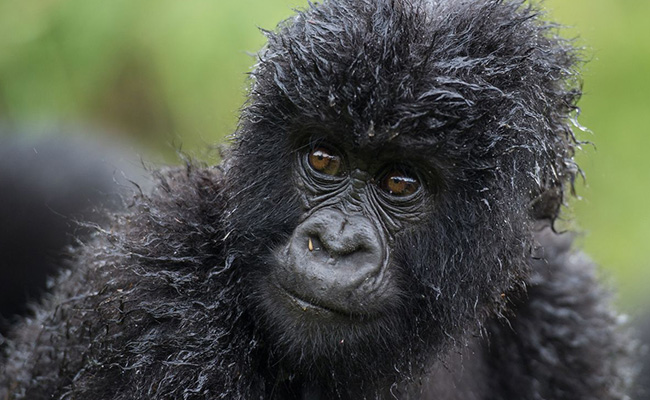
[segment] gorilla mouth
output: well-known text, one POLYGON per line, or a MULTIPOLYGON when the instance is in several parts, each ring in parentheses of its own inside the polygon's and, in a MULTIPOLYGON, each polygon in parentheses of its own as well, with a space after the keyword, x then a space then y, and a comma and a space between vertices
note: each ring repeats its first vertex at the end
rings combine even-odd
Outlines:
POLYGON ((308 300, 292 291, 280 286, 279 289, 289 301, 293 305, 305 313, 309 312, 323 316, 337 316, 349 319, 353 317, 347 310, 343 310, 322 304, 323 303, 312 299, 308 300))

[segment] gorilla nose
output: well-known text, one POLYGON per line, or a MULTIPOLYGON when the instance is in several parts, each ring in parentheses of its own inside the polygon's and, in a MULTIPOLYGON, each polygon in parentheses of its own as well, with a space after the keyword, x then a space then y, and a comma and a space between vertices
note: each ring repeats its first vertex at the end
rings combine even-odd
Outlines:
POLYGON ((335 212, 328 215, 321 215, 310 224, 305 226, 305 231, 301 234, 307 238, 309 251, 326 251, 332 258, 337 257, 343 257, 359 251, 363 251, 373 245, 373 230, 365 218, 353 218, 351 222, 349 217, 343 217, 338 213, 335 212))
POLYGON ((327 209, 313 215, 297 228, 295 233, 296 245, 301 246, 305 242, 304 248, 308 249, 310 253, 308 257, 317 258, 326 258, 340 267, 355 270, 362 268, 370 261, 377 261, 380 256, 381 241, 375 228, 368 218, 360 215, 347 216, 342 212, 335 209, 327 209))
POLYGON ((347 215, 336 209, 323 209, 313 214, 296 228, 287 248, 285 270, 287 274, 280 278, 282 286, 288 291, 304 300, 331 308, 353 312, 363 304, 366 296, 373 292, 379 280, 385 261, 381 236, 369 219, 361 215, 347 215))

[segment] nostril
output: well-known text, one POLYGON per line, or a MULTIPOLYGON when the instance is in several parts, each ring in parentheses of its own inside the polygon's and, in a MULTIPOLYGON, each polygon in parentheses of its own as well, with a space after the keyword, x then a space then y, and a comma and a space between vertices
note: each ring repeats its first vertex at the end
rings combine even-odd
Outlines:
POLYGON ((313 249, 309 251, 317 251, 322 250, 327 252, 331 256, 335 256, 339 257, 361 252, 367 250, 367 245, 361 240, 355 240, 355 238, 351 238, 341 233, 337 234, 328 233, 328 234, 315 236, 311 236, 308 242, 308 248, 310 242, 313 249))
POLYGON ((347 218, 342 221, 341 226, 339 232, 339 234, 343 234, 344 231, 346 227, 347 223, 348 225, 348 220, 347 218))

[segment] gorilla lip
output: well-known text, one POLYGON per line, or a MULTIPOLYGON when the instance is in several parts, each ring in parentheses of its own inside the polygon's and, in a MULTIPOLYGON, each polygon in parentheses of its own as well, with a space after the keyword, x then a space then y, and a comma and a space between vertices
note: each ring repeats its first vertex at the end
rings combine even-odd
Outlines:
POLYGON ((302 311, 306 311, 310 309, 316 310, 319 313, 324 313, 341 316, 348 318, 353 317, 348 313, 339 309, 334 309, 312 301, 307 300, 298 295, 293 292, 288 290, 281 286, 278 286, 278 288, 290 301, 292 303, 298 306, 302 311))
POLYGON ((355 323, 368 323, 378 319, 378 315, 374 314, 363 314, 350 312, 339 308, 334 308, 315 302, 307 300, 291 291, 288 290, 278 285, 277 288, 295 308, 297 306, 301 312, 311 312, 321 317, 329 317, 333 318, 337 317, 341 320, 350 321, 355 321, 355 323))

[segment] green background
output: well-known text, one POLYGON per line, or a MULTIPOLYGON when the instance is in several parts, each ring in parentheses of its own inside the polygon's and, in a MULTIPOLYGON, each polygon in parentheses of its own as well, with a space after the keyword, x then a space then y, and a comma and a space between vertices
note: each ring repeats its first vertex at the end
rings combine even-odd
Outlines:
MULTIPOLYGON (((291 15, 293 7, 305 7, 306 1, 281 0, 0 0, 0 120, 4 125, 37 127, 74 126, 93 131, 100 127, 104 133, 130 139, 147 145, 153 153, 170 155, 178 145, 200 157, 209 156, 203 149, 232 132, 246 91, 246 73, 256 61, 253 55, 265 42, 257 27, 273 29, 279 21, 291 15)), ((583 46, 589 62, 584 69, 584 97, 580 104, 583 111, 578 121, 592 132, 579 132, 579 137, 594 144, 584 146, 578 157, 587 178, 578 184, 578 196, 564 212, 565 224, 580 231, 579 244, 603 267, 605 278, 619 287, 621 305, 632 313, 650 301, 650 213, 648 209, 650 190, 650 129, 650 0, 549 0, 542 5, 550 17, 568 27, 561 32, 583 46)))

